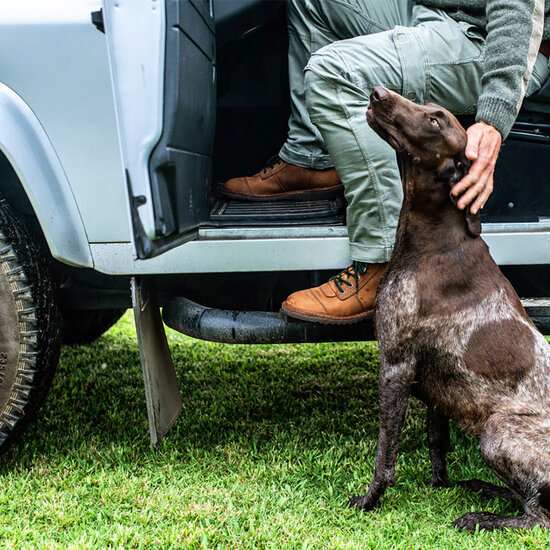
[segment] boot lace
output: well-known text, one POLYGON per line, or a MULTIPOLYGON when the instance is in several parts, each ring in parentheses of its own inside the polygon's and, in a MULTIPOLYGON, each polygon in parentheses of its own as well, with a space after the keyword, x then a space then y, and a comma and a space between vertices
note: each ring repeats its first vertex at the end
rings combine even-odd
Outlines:
POLYGON ((280 164, 282 161, 278 155, 275 155, 268 159, 263 169, 263 173, 266 175, 269 169, 273 169, 276 165, 280 164))
POLYGON ((355 280, 356 293, 358 293, 359 288, 358 288, 360 276, 366 274, 369 265, 363 262, 354 261, 351 266, 331 278, 335 283, 341 294, 345 292, 341 285, 346 285, 353 288, 353 283, 349 280, 351 279, 355 280))

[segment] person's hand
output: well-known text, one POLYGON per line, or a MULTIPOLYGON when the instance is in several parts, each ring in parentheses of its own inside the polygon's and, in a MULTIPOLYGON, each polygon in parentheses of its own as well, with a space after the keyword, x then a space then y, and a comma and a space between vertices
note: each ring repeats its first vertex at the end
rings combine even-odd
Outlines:
POLYGON ((466 156, 472 163, 468 174, 452 187, 451 194, 455 197, 462 195, 456 204, 459 209, 463 209, 470 204, 470 212, 475 215, 484 205, 493 190, 493 175, 502 140, 500 132, 490 125, 483 122, 478 122, 468 128, 467 133, 467 143, 465 151, 466 156))

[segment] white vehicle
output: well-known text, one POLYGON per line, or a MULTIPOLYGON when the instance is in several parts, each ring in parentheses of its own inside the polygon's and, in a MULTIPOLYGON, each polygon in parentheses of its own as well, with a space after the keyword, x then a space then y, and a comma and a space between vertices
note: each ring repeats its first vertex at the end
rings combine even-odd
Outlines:
MULTIPOLYGON (((284 140, 289 106, 286 61, 285 1, 273 0, 2 0, 0 8, 0 241, 0 444, 10 442, 37 411, 46 393, 57 362, 60 343, 91 341, 110 327, 133 302, 141 352, 152 443, 163 437, 177 416, 181 400, 160 314, 168 325, 194 337, 234 343, 325 341, 372 339, 369 322, 343 327, 287 322, 278 315, 279 305, 290 292, 324 282, 329 275, 350 264, 343 197, 307 202, 250 203, 218 199, 217 186, 227 178, 255 172, 284 140)), ((540 328, 548 333, 550 275, 550 84, 528 101, 501 153, 493 197, 484 210, 483 235, 494 257, 512 281, 540 328)))

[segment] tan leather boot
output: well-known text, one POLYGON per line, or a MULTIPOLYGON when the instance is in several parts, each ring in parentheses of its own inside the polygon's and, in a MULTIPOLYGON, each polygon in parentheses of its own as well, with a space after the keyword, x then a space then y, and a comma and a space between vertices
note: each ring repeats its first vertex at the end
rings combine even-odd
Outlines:
POLYGON ((374 301, 379 282, 385 270, 387 264, 367 264, 359 262, 353 262, 352 266, 332 277, 327 283, 315 288, 299 291, 290 295, 282 305, 281 312, 291 317, 302 320, 327 324, 351 324, 371 317, 374 312, 374 301))
POLYGON ((234 178, 227 181, 221 191, 222 195, 230 198, 242 200, 310 200, 318 198, 328 198, 335 195, 343 189, 342 185, 335 169, 317 170, 295 166, 276 157, 269 161, 267 166, 253 176, 234 178))

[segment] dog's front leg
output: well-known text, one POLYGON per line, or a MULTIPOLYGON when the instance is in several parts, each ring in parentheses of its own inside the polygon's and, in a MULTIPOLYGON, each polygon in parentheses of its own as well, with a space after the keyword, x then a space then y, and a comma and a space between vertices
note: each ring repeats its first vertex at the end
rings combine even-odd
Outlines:
POLYGON ((349 504, 363 510, 370 510, 375 508, 388 485, 393 487, 395 478, 395 468, 399 445, 406 417, 411 385, 414 379, 414 371, 411 363, 405 363, 389 365, 381 361, 379 398, 380 412, 380 424, 374 476, 366 495, 352 497, 349 504))

